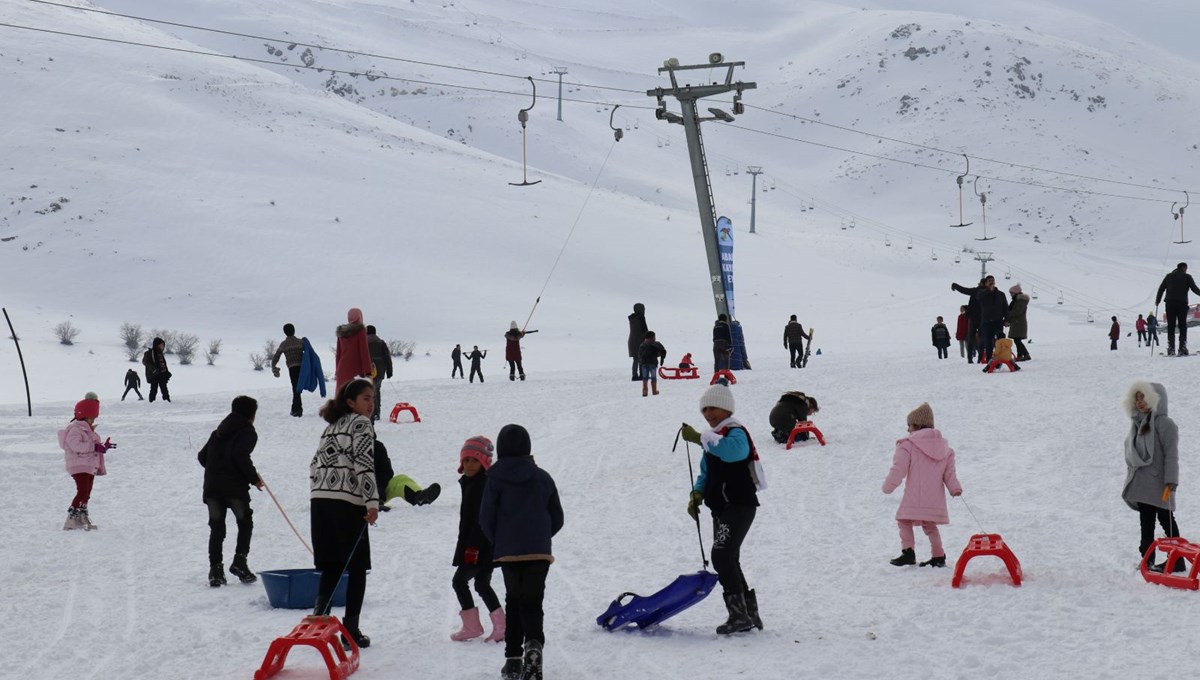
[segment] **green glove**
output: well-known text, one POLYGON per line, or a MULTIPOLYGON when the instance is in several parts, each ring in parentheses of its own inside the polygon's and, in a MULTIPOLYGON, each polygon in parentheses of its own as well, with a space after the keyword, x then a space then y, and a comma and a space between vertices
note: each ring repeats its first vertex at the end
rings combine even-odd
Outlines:
POLYGON ((697 444, 701 443, 700 433, 689 425, 685 423, 682 426, 682 437, 685 441, 697 444))
POLYGON ((688 513, 693 519, 698 520, 699 518, 700 507, 703 503, 703 494, 699 491, 691 491, 687 508, 688 513))

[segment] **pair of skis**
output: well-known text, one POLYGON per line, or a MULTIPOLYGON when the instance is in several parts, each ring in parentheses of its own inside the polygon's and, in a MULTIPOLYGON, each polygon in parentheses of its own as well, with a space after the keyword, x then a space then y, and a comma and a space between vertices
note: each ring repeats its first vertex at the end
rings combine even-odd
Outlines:
POLYGON ((813 341, 814 333, 814 329, 810 328, 808 332, 808 341, 806 345, 804 354, 801 363, 801 368, 806 367, 811 353, 811 345, 813 341))

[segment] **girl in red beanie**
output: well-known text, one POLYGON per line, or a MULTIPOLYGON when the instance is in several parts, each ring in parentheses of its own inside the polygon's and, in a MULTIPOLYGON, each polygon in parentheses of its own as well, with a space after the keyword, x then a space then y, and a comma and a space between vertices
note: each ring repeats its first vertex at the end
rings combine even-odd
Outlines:
POLYGON ((116 447, 108 438, 102 442, 95 430, 95 421, 99 414, 100 405, 96 395, 90 392, 74 407, 74 418, 66 428, 58 433, 60 447, 64 450, 66 470, 76 483, 76 494, 69 508, 64 530, 84 529, 91 530, 99 528, 90 522, 87 507, 95 476, 106 474, 104 459, 105 452, 116 447))
POLYGON ((466 441, 461 450, 458 470, 462 475, 459 481, 462 491, 458 537, 452 563, 457 568, 451 582, 461 608, 462 628, 450 636, 453 641, 463 641, 483 636, 483 628, 480 613, 473 600, 468 585, 473 579, 475 590, 487 608, 492 625, 492 632, 484 641, 504 642, 506 630, 506 618, 498 597, 490 584, 493 571, 492 546, 484 534, 479 522, 480 508, 487 479, 487 471, 491 466, 494 448, 489 438, 476 435, 466 441))

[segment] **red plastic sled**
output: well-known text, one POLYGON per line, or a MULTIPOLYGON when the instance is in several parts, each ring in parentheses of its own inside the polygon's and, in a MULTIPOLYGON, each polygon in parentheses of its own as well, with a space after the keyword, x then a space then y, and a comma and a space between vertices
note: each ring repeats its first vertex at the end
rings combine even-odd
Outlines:
POLYGON ((1140 567, 1141 574, 1147 582, 1174 588, 1189 590, 1200 590, 1200 581, 1197 574, 1200 563, 1200 545, 1193 544, 1183 538, 1158 538, 1143 557, 1140 567), (1167 552, 1167 558, 1162 573, 1149 571, 1149 560, 1156 550, 1167 552), (1190 568, 1185 572, 1173 573, 1172 569, 1177 560, 1185 560, 1185 564, 1190 561, 1190 568))
POLYGON ((952 581, 952 587, 959 588, 963 580, 963 573, 967 563, 971 558, 981 555, 993 555, 999 557, 1007 567, 1014 586, 1020 586, 1022 581, 1022 568, 1015 555, 1005 543, 999 534, 976 534, 971 537, 956 565, 952 581))
POLYGON ((810 421, 798 422, 790 433, 785 449, 790 450, 796 437, 800 434, 805 432, 813 434, 822 447, 826 445, 822 432, 810 421))
POLYGON ((715 385, 721 378, 725 378, 728 382, 728 384, 732 385, 737 383, 737 379, 733 372, 729 370, 721 370, 714 373, 710 382, 710 385, 715 385))
POLYGON ((255 680, 266 680, 276 675, 282 670, 288 654, 294 646, 300 645, 314 647, 320 652, 328 668, 330 680, 345 680, 359 668, 360 659, 359 648, 336 616, 306 616, 288 635, 278 638, 270 645, 261 667, 254 675, 255 680), (351 648, 349 654, 345 650, 340 640, 342 636, 347 640, 351 648))
POLYGON ((394 407, 389 417, 389 421, 396 424, 398 421, 399 414, 404 411, 408 411, 412 414, 414 423, 422 421, 415 407, 406 402, 398 402, 394 407))
POLYGON ((686 379, 695 379, 699 378, 699 369, 693 366, 688 368, 666 367, 659 367, 658 372, 659 377, 665 380, 686 379))

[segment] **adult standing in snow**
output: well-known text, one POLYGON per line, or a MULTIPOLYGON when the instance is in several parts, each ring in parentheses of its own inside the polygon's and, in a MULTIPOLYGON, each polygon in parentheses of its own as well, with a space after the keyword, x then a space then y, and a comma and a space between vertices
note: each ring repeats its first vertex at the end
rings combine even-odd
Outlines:
POLYGON ((978 286, 970 288, 963 287, 956 283, 952 283, 951 288, 955 291, 968 296, 968 303, 966 307, 968 322, 968 363, 973 363, 977 353, 982 364, 984 354, 979 335, 980 329, 979 295, 985 288, 985 281, 981 279, 978 286))
POLYGON ((1111 317, 1112 323, 1108 336, 1111 340, 1110 349, 1114 351, 1118 349, 1118 340, 1120 336, 1120 326, 1117 318, 1115 315, 1111 317))
POLYGON ((1179 354, 1185 357, 1188 353, 1186 342, 1187 332, 1186 317, 1188 306, 1188 295, 1190 291, 1200 295, 1200 291, 1191 275, 1187 273, 1187 263, 1181 261, 1174 270, 1165 276, 1157 292, 1155 304, 1156 308, 1163 301, 1165 293, 1165 311, 1167 323, 1168 345, 1167 355, 1172 357, 1175 353, 1175 330, 1178 326, 1179 338, 1179 354))
POLYGON ((463 372, 461 343, 456 345, 451 354, 452 364, 452 380, 456 377, 461 378, 465 377, 463 372))
MULTIPOLYGON (((1175 493, 1178 483, 1178 427, 1168 415, 1167 394, 1164 385, 1138 380, 1131 385, 1122 402, 1123 409, 1130 418, 1130 428, 1124 443, 1124 457, 1128 472, 1121 496, 1126 504, 1139 513, 1141 534, 1139 555, 1144 556, 1153 544, 1156 521, 1161 525, 1168 537, 1179 537, 1179 530, 1173 515, 1175 493)), ((1183 560, 1177 560, 1173 571, 1183 571, 1183 560)), ((1150 569, 1161 570, 1163 565, 1155 565, 1150 569)), ((1150 555, 1150 564, 1154 565, 1154 555, 1150 555)))
POLYGON ((960 312, 957 319, 955 338, 959 344, 961 358, 966 358, 970 341, 970 327, 967 312, 967 306, 960 306, 960 312))
POLYGON ((368 348, 372 364, 376 370, 373 380, 376 395, 375 404, 374 421, 380 420, 382 396, 381 386, 384 379, 391 379, 393 375, 393 366, 390 348, 386 342, 377 335, 374 325, 367 325, 367 332, 368 348))
POLYGON ((338 326, 336 331, 337 339, 335 354, 335 394, 338 394, 347 383, 357 377, 373 378, 376 370, 371 361, 367 330, 363 323, 363 312, 357 308, 350 308, 347 314, 348 323, 338 326))
POLYGON ((728 616, 727 621, 716 628, 717 633, 723 635, 748 631, 752 628, 763 629, 755 591, 749 588, 740 563, 741 546, 754 520, 759 503, 757 497, 758 480, 754 469, 758 456, 748 430, 733 417, 735 406, 732 390, 726 385, 714 384, 705 391, 700 400, 701 414, 710 427, 702 434, 685 423, 680 434, 688 442, 700 444, 703 451, 699 474, 689 497, 688 514, 698 520, 701 503, 711 510, 713 525, 713 540, 711 559, 721 585, 728 616))
POLYGON ((303 411, 301 396, 301 391, 298 387, 304 355, 303 342, 295 336, 295 329, 292 323, 285 323, 282 329, 285 335, 284 340, 280 342, 272 358, 271 366, 274 377, 280 377, 278 362, 280 358, 284 358, 290 381, 292 397, 290 415, 294 417, 302 417, 303 411))
POLYGON ((1147 344, 1149 344, 1148 338, 1146 332, 1146 322, 1142 314, 1139 314, 1135 323, 1135 329, 1137 333, 1138 345, 1140 348, 1144 340, 1147 344))
POLYGON ((343 625, 359 647, 369 647, 370 639, 362 633, 359 626, 366 585, 366 572, 372 567, 368 526, 376 521, 379 511, 379 501, 374 469, 374 432, 371 417, 374 411, 374 389, 370 379, 350 379, 321 409, 321 416, 328 423, 310 465, 310 516, 314 566, 322 572, 313 615, 327 615, 334 591, 344 570, 349 574, 343 625))
POLYGON ((502 669, 502 678, 514 680, 541 678, 543 648, 545 643, 543 603, 546 577, 553 561, 552 538, 563 526, 565 517, 553 477, 535 464, 529 432, 521 425, 509 424, 502 428, 496 439, 497 462, 489 469, 478 514, 479 524, 485 537, 492 544, 494 561, 501 566, 506 590, 505 664, 502 669))
POLYGON ((728 370, 730 366, 730 358, 733 351, 733 344, 732 333, 727 314, 721 313, 715 323, 712 331, 714 364, 714 372, 722 370, 728 370))
POLYGON ((481 359, 486 358, 487 350, 481 351, 476 344, 467 358, 471 361, 471 367, 469 377, 469 382, 473 383, 477 374, 482 384, 485 381, 481 371, 481 359))
POLYGON ((223 563, 223 544, 226 534, 226 512, 231 511, 235 517, 237 528, 235 556, 228 571, 245 584, 257 582, 257 577, 247 564, 253 529, 251 502, 248 488, 252 485, 261 491, 263 483, 251 459, 258 437, 253 425, 258 405, 253 398, 243 395, 233 398, 230 412, 213 432, 196 457, 204 470, 202 499, 208 509, 208 522, 210 529, 208 552, 210 567, 208 579, 210 587, 218 587, 226 584, 223 563))
POLYGON ((1154 313, 1150 313, 1146 319, 1147 345, 1153 344, 1156 345, 1160 345, 1157 332, 1158 323, 1156 315, 1154 313))
POLYGON ((948 348, 950 345, 950 334, 948 329, 943 320, 943 316, 938 316, 935 324, 931 329, 932 344, 937 349, 939 359, 948 358, 948 348))
POLYGON ((984 289, 978 293, 979 302, 981 345, 981 355, 984 363, 990 360, 992 349, 997 339, 1003 336, 1003 326, 1007 318, 1008 308, 1008 302, 1006 296, 995 285, 995 280, 993 276, 989 275, 984 278, 984 289))
POLYGON ((153 403, 161 390, 163 400, 167 402, 171 401, 167 386, 168 381, 171 377, 165 358, 165 341, 159 337, 155 337, 152 342, 152 346, 143 355, 142 362, 145 368, 146 381, 150 386, 149 402, 153 403))
POLYGON ((629 333, 627 342, 629 356, 632 360, 632 380, 637 381, 642 379, 640 375, 640 367, 639 350, 648 329, 648 325, 645 316, 645 306, 641 303, 634 303, 633 312, 628 316, 629 326, 629 333))
POLYGON ((1019 362, 1026 361, 1030 359, 1027 349, 1022 341, 1028 337, 1027 311, 1030 297, 1023 292, 1019 283, 1009 289, 1012 299, 1009 307, 1007 321, 1009 328, 1008 337, 1015 342, 1017 354, 1015 360, 1019 362))
POLYGON ((810 339, 808 334, 804 330, 803 326, 797 320, 797 315, 792 314, 788 323, 785 326, 783 339, 785 348, 789 349, 791 368, 803 368, 804 341, 810 339))
POLYGON ((526 378, 522 362, 522 350, 520 342, 528 333, 536 333, 536 330, 524 331, 519 329, 515 320, 510 323, 510 328, 504 335, 506 341, 505 358, 508 363, 510 371, 510 381, 515 381, 518 373, 522 382, 526 378))
POLYGON ((140 401, 144 399, 139 389, 141 382, 141 378, 134 369, 128 369, 125 378, 125 390, 120 401, 124 401, 129 391, 134 391, 140 401))

